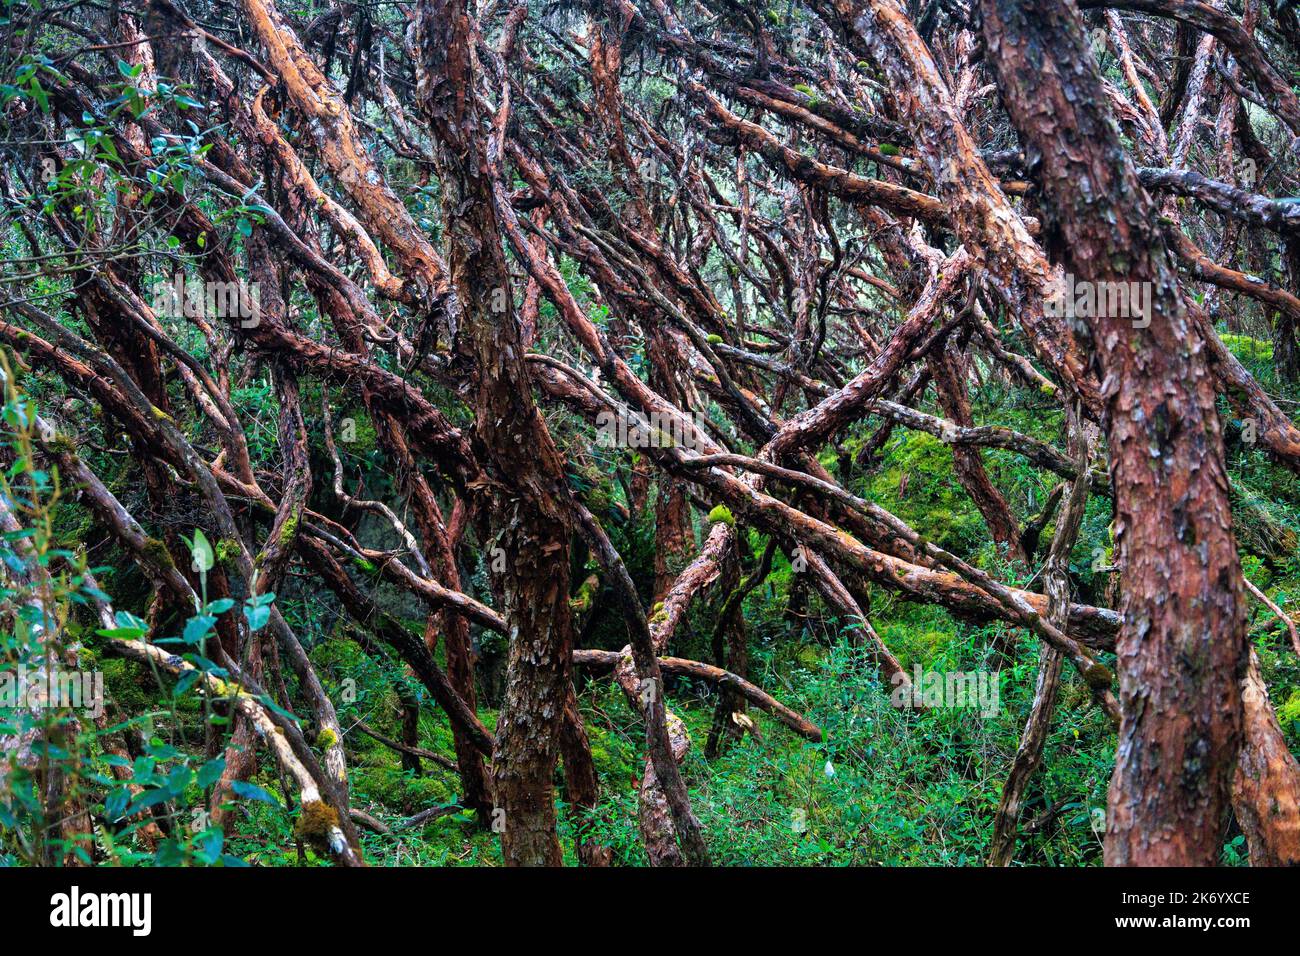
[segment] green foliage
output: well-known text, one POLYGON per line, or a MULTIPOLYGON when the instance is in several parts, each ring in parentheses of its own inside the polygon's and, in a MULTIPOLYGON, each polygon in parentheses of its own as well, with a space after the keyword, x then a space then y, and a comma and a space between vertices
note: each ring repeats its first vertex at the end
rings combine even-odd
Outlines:
POLYGON ((986 533, 981 517, 959 483, 953 480, 951 450, 938 439, 924 432, 900 432, 890 440, 886 464, 867 485, 868 496, 909 523, 920 534, 945 549, 961 555, 973 553, 986 533))
MULTIPOLYGON (((980 865, 987 859, 991 818, 1029 706, 1037 649, 1026 642, 1002 680, 1004 708, 989 721, 955 711, 911 712, 896 709, 864 656, 843 633, 806 667, 763 661, 755 679, 765 686, 782 686, 782 698, 827 731, 823 744, 801 740, 763 714, 750 710, 763 736, 746 736, 711 764, 699 756, 712 715, 712 703, 675 691, 674 710, 685 720, 697 745, 686 764, 692 799, 719 865, 980 865)), ((1050 810, 1055 821, 1044 835, 1023 842, 1020 860, 1050 866, 1100 863, 1100 839, 1094 828, 1094 811, 1104 808, 1114 741, 1104 717, 1087 705, 1088 694, 1067 676, 1066 692, 1073 705, 1063 711, 1049 739, 1044 777, 1028 793, 1026 817, 1050 810)), ((644 862, 636 829, 635 803, 625 788, 613 787, 595 816, 602 836, 623 863, 644 862)), ((969 631, 964 641, 934 644, 943 650, 928 663, 935 667, 967 668, 983 662, 969 631)), ((618 697, 606 691, 592 705, 635 733, 635 719, 618 697)))
MULTIPOLYGON (((92 850, 122 865, 239 865, 242 861, 226 852, 224 831, 209 822, 204 794, 220 777, 225 758, 210 759, 186 746, 186 734, 201 733, 205 724, 221 735, 231 722, 220 714, 214 694, 197 695, 204 674, 224 683, 231 675, 208 658, 204 644, 233 601, 206 602, 206 578, 216 559, 203 531, 195 529, 189 543, 195 566, 204 585, 204 603, 174 637, 153 636, 149 624, 124 609, 116 611, 112 626, 95 627, 94 634, 107 640, 172 645, 179 659, 192 666, 173 679, 156 672, 132 673, 121 661, 103 662, 93 650, 77 650, 74 643, 84 629, 72 619, 79 607, 107 606, 111 597, 100 590, 82 556, 58 548, 51 534, 59 489, 56 477, 35 467, 32 448, 37 412, 35 404, 15 389, 7 360, 0 356, 5 393, 3 442, 15 463, 0 476, 0 497, 19 530, 4 533, 0 551, 5 571, 0 597, 20 608, 0 635, 0 656, 6 689, 15 689, 14 673, 31 672, 49 686, 76 687, 77 692, 8 698, 0 703, 0 729, 28 742, 28 747, 6 749, 5 786, 0 792, 0 856, 10 860, 91 862, 92 850), (105 707, 104 684, 112 689, 115 704, 140 703, 135 715, 116 725, 88 718, 105 707), (133 837, 159 813, 175 824, 170 835, 157 840, 153 853, 144 852, 133 837), (87 826, 51 829, 44 821, 67 799, 77 799, 83 809, 70 815, 87 826), (141 732, 144 744, 134 760, 99 741, 125 732, 141 732), (37 788, 36 780, 53 772, 64 781, 57 794, 37 788), (169 715, 169 737, 149 731, 155 715, 169 715), (102 819, 104 826, 88 829, 91 819, 102 819)), ((251 782, 235 789, 235 798, 270 798, 251 782)))

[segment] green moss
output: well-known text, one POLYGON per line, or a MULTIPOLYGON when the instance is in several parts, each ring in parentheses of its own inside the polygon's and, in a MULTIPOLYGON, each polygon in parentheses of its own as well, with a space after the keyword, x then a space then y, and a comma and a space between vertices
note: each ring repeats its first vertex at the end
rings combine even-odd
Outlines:
POLYGON ((1100 690, 1110 687, 1114 678, 1110 669, 1101 664, 1093 664, 1083 675, 1090 687, 1100 690))
MULTIPOLYGON (((379 745, 368 753, 372 766, 357 766, 351 774, 357 792, 403 815, 410 815, 428 807, 444 804, 455 798, 456 794, 445 782, 432 776, 416 776, 400 769, 400 756, 379 745), (382 760, 385 766, 373 766, 382 760)), ((435 740, 430 742, 435 750, 450 751, 452 745, 435 740)))
POLYGON ((71 438, 61 433, 57 433, 46 443, 53 454, 75 454, 77 446, 71 438))
POLYGON ((294 511, 286 520, 280 534, 280 545, 287 547, 291 545, 298 528, 301 516, 301 509, 294 511))
POLYGON ((164 568, 171 568, 174 564, 172 557, 165 543, 158 538, 147 537, 142 546, 142 550, 148 558, 164 568))
POLYGON ((157 683, 151 672, 130 662, 119 659, 102 660, 99 668, 104 675, 106 695, 126 713, 142 713, 148 711, 159 696, 157 683))
POLYGON ((804 668, 810 671, 814 671, 820 668, 827 654, 826 649, 817 645, 805 644, 798 648, 795 657, 804 668))
POLYGON ((577 593, 570 598, 570 606, 573 612, 579 614, 584 614, 589 611, 599 590, 599 580, 593 575, 587 578, 580 587, 577 593))
POLYGON ((1300 720, 1300 690, 1295 690, 1285 702, 1277 708, 1277 717, 1282 727, 1286 728, 1300 720))
POLYGON ((951 449, 936 437, 924 432, 903 432, 885 448, 885 465, 866 485, 864 497, 875 501, 905 520, 925 539, 948 551, 964 556, 971 555, 989 540, 987 529, 979 513, 955 476, 951 449))
POLYGON ((231 559, 234 555, 238 553, 240 547, 238 543, 229 539, 222 539, 217 542, 215 549, 215 555, 218 561, 224 563, 231 559))
POLYGON ((305 803, 294 828, 295 836, 310 846, 319 854, 324 855, 330 853, 330 832, 339 826, 339 817, 337 811, 323 802, 318 800, 305 803))
POLYGON ((708 514, 707 519, 710 523, 716 523, 721 522, 733 527, 735 523, 734 517, 730 509, 725 505, 716 505, 708 514))

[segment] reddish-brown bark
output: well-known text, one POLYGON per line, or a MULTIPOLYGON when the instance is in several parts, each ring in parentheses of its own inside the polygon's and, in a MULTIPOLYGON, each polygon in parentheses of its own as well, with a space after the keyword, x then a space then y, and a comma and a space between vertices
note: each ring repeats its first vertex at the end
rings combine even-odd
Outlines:
POLYGON ((458 356, 477 372, 475 389, 476 439, 483 451, 488 487, 482 492, 494 584, 510 629, 507 688, 499 719, 493 756, 496 807, 500 812, 503 857, 512 865, 557 865, 560 861, 552 779, 569 688, 569 662, 573 640, 569 595, 569 543, 572 522, 565 502, 568 492, 559 455, 531 398, 531 383, 516 322, 509 273, 497 238, 499 230, 475 98, 471 25, 463 3, 428 0, 417 7, 415 46, 420 57, 418 94, 438 140, 437 154, 447 210, 456 210, 447 227, 452 240, 449 275, 457 331, 454 344, 458 356))
POLYGON ((1117 645, 1123 718, 1107 823, 1106 862, 1121 865, 1213 864, 1219 857, 1224 814, 1242 732, 1240 679, 1245 665, 1243 591, 1230 511, 1213 383, 1152 208, 1115 130, 1077 12, 1062 0, 991 0, 983 5, 984 34, 1008 110, 1028 147, 1041 157, 1039 171, 1055 237, 1068 267, 1081 281, 1144 283, 1150 291, 1150 316, 1106 313, 1088 321, 1086 330, 1104 381, 1103 393, 1124 597, 1124 622, 1117 645))

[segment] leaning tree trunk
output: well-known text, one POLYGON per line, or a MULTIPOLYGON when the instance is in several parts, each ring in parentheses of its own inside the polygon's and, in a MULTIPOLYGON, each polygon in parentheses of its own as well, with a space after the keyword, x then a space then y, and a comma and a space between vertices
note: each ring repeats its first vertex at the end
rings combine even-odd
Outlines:
POLYGON ((532 399, 530 379, 514 311, 509 274, 499 236, 476 101, 471 28, 463 0, 421 0, 413 27, 419 97, 436 135, 436 151, 451 249, 449 264, 452 295, 446 309, 456 322, 454 348, 457 360, 478 373, 474 389, 475 439, 486 465, 485 511, 494 536, 486 539, 489 566, 510 631, 506 692, 499 718, 493 762, 496 806, 505 861, 512 865, 557 865, 561 862, 552 781, 570 681, 569 670, 573 636, 569 599, 570 517, 563 498, 567 493, 561 458, 532 399))
MULTIPOLYGON (((953 444, 952 451, 956 477, 983 517, 995 542, 1004 547, 1008 558, 1029 564, 1021 539, 1019 526, 1005 498, 993 483, 985 469, 980 448, 953 444)), ((929 357, 927 365, 935 384, 938 401, 945 415, 960 427, 969 427, 975 424, 965 381, 967 370, 956 343, 951 343, 948 347, 929 357)))
POLYGON ((1243 684, 1244 738, 1233 787, 1233 809, 1246 838, 1251 866, 1300 866, 1300 766, 1290 751, 1269 701, 1256 654, 1251 650, 1249 666, 1243 684))
MULTIPOLYGON (((1278 309, 1273 316, 1272 335, 1275 370, 1279 378, 1290 383, 1300 382, 1300 333, 1292 316, 1283 309, 1278 309)), ((1300 237, 1290 236, 1285 239, 1285 259, 1288 291, 1300 294, 1300 237)))
POLYGON ((1105 859, 1111 865, 1210 865, 1218 861, 1229 790, 1242 736, 1241 679, 1245 662, 1243 587, 1232 525, 1213 380, 1203 358, 1201 339, 1188 316, 1152 205, 1122 145, 1076 9, 1068 0, 985 0, 982 6, 984 36, 1003 99, 1042 181, 1047 233, 1078 282, 1140 283, 1150 307, 1145 316, 1111 303, 1075 326, 1091 348, 1101 375, 1123 589, 1123 623, 1117 644, 1122 712, 1116 768, 1110 790, 1105 859))

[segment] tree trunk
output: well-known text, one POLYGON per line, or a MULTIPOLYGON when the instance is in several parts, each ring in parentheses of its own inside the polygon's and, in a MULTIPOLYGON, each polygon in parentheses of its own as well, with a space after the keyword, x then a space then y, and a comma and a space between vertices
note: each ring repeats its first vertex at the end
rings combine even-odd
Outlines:
POLYGON ((421 0, 414 24, 419 98, 438 139, 436 151, 451 248, 449 264, 453 301, 444 304, 457 326, 453 346, 458 360, 478 375, 473 391, 476 448, 486 466, 485 516, 492 535, 483 534, 493 581, 510 631, 506 693, 499 717, 493 761, 496 806, 493 824, 501 827, 503 857, 508 865, 560 865, 552 780, 567 699, 573 635, 569 599, 571 518, 563 500, 568 494, 560 456, 533 401, 489 180, 476 100, 471 28, 463 0, 421 0))
POLYGON ((1245 665, 1243 586, 1231 518, 1213 380, 1203 358, 1200 339, 1180 297, 1177 277, 1149 200, 1123 147, 1075 7, 1066 0, 987 0, 982 5, 984 36, 1006 105, 1041 178, 1048 233, 1076 282, 1133 283, 1146 310, 1110 301, 1075 325, 1092 350, 1101 375, 1123 592, 1123 622, 1117 644, 1122 714, 1116 769, 1111 783, 1105 857, 1110 865, 1214 865, 1219 859, 1229 788, 1241 740, 1242 716, 1240 681, 1245 665))

